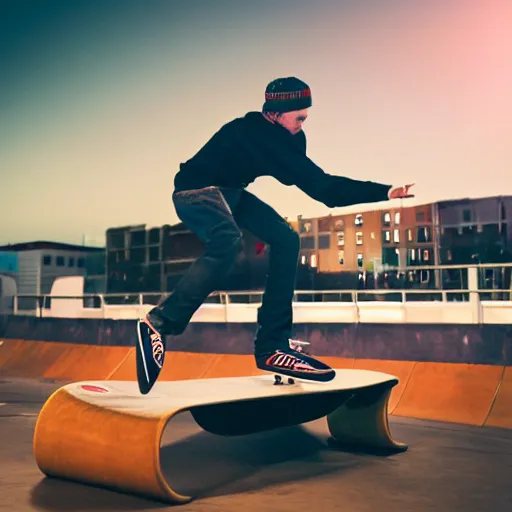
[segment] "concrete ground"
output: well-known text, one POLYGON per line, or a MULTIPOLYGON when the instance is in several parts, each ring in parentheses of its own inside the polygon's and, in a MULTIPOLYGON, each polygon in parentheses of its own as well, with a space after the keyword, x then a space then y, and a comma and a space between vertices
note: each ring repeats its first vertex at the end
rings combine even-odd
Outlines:
MULTIPOLYGON (((512 431, 464 426, 391 417, 391 430, 394 438, 409 445, 408 452, 389 456, 342 452, 330 443, 324 419, 303 426, 236 438, 224 438, 202 432, 187 413, 172 420, 165 435, 162 450, 163 467, 168 480, 178 492, 196 494, 197 500, 177 508, 192 511, 266 511, 296 512, 311 507, 325 511, 346 511, 355 512, 380 511, 387 507, 394 511, 512 511, 512 431)), ((0 379, 0 511, 18 512, 141 511, 170 510, 175 507, 114 492, 47 478, 40 472, 32 456, 32 435, 38 412, 46 399, 60 384, 38 381, 0 379)))

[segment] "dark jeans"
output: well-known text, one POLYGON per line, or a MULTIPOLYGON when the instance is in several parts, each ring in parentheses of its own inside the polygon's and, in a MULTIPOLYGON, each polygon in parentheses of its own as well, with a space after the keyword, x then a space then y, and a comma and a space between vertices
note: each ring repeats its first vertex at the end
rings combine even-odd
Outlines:
POLYGON ((300 244, 298 235, 276 211, 247 191, 218 187, 209 187, 204 189, 173 192, 173 199, 177 214, 184 224, 202 240, 206 250, 191 266, 177 284, 172 294, 158 306, 150 312, 150 319, 154 315, 163 319, 162 334, 182 334, 193 315, 212 291, 222 288, 223 281, 232 268, 242 248, 242 227, 269 245, 270 251, 265 290, 261 306, 258 310, 258 328, 255 337, 255 353, 279 347, 287 347, 292 327, 292 306, 300 244))

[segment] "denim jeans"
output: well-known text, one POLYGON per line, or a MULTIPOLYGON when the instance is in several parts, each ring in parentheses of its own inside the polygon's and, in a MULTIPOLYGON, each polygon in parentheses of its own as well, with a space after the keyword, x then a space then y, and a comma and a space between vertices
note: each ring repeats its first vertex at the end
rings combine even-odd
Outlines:
POLYGON ((154 316, 161 319, 160 326, 163 334, 179 335, 185 330, 193 314, 212 292, 222 288, 223 281, 233 267, 242 247, 242 227, 270 246, 270 250, 265 289, 257 316, 258 326, 255 335, 255 353, 260 353, 280 347, 288 347, 288 340, 291 334, 293 319, 292 303, 295 285, 300 244, 298 235, 288 223, 272 208, 245 190, 216 187, 208 187, 202 189, 173 192, 173 199, 177 214, 184 224, 201 239, 205 247, 204 253, 192 264, 176 285, 171 295, 150 312, 150 318, 154 316))

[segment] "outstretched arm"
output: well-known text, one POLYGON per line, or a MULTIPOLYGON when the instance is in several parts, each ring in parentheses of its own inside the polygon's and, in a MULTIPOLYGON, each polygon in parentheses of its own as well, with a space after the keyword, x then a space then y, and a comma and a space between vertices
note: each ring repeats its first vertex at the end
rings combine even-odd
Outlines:
POLYGON ((283 184, 296 186, 312 198, 330 207, 338 207, 356 204, 376 202, 388 200, 392 191, 392 185, 367 181, 363 181, 329 174, 325 172, 306 155, 306 141, 305 136, 302 131, 293 141, 288 140, 285 148, 279 148, 271 143, 266 146, 267 153, 274 163, 272 175, 283 184))

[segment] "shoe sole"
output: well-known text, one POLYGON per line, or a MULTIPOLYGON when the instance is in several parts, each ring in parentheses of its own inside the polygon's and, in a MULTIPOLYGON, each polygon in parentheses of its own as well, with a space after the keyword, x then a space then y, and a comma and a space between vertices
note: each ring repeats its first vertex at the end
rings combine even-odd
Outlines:
POLYGON ((312 382, 319 383, 325 383, 329 382, 335 378, 336 374, 335 370, 330 370, 325 372, 319 373, 314 373, 312 372, 307 374, 298 372, 299 373, 291 372, 289 373, 285 370, 276 369, 268 367, 257 366, 260 370, 287 378, 290 378, 298 381, 310 383, 312 382))
MULTIPOLYGON (((146 382, 148 386, 150 386, 149 371, 148 373, 147 363, 144 351, 142 339, 141 334, 141 325, 143 322, 139 320, 137 325, 138 345, 138 360, 140 357, 146 378, 146 382)), ((143 391, 140 380, 138 378, 139 382, 139 388, 142 394, 146 394, 149 392, 150 388, 146 390, 145 386, 143 391)))

